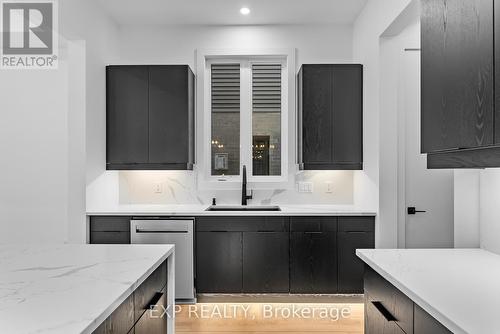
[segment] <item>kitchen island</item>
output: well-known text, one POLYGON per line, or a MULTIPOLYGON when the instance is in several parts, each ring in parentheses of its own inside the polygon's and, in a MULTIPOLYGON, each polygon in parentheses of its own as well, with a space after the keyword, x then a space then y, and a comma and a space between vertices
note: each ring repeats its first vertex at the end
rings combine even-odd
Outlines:
POLYGON ((170 307, 169 315, 173 315, 174 291, 174 246, 170 245, 1 245, 0 250, 0 332, 12 334, 44 333, 53 334, 81 334, 118 332, 118 328, 133 327, 152 333, 151 328, 166 327, 169 333, 174 333, 174 319, 163 314, 164 308, 170 307), (148 320, 150 311, 145 311, 153 302, 157 303, 157 317, 164 316, 161 320, 148 320))
POLYGON ((391 333, 436 334, 440 333, 473 334, 498 333, 498 311, 500 307, 500 255, 480 249, 378 249, 376 250, 358 250, 357 254, 367 265, 365 273, 365 307, 366 311, 365 324, 366 333, 391 333))

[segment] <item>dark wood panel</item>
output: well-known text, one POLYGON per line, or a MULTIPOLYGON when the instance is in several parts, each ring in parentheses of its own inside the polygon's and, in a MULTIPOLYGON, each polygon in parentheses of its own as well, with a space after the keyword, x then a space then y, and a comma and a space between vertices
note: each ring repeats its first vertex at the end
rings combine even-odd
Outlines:
POLYGON ((162 164, 177 164, 181 163, 185 164, 184 168, 189 163, 190 143, 189 137, 190 129, 188 109, 189 109, 189 76, 192 75, 188 66, 182 65, 171 65, 167 66, 149 66, 149 163, 162 164))
POLYGON ((352 232, 337 232, 338 242, 338 289, 339 293, 363 293, 363 283, 364 263, 356 255, 356 249, 370 249, 375 247, 375 241, 374 232, 363 232, 356 231, 352 232))
POLYGON ((243 232, 243 292, 248 293, 287 293, 289 290, 289 233, 285 232, 243 232))
POLYGON ((112 334, 127 334, 134 325, 134 295, 132 294, 116 309, 106 321, 107 333, 112 334))
POLYGON ((134 291, 134 317, 136 322, 149 307, 150 302, 156 294, 162 291, 165 287, 167 283, 167 266, 165 261, 134 291))
POLYGON ((131 242, 130 236, 130 232, 90 232, 90 244, 130 244, 131 242))
POLYGON ((363 66, 358 64, 304 64, 298 74, 298 125, 298 153, 299 168, 307 170, 357 170, 363 168, 363 66))
POLYGON ((445 327, 438 321, 431 316, 416 304, 414 306, 414 334, 450 334, 453 333, 445 327))
POLYGON ((375 232, 375 217, 371 216, 367 216, 363 217, 359 216, 355 216, 349 217, 350 216, 338 217, 338 230, 346 232, 375 232))
POLYGON ((107 163, 113 164, 136 163, 148 163, 148 68, 145 66, 107 66, 107 163))
POLYGON ((237 293, 242 291, 242 232, 197 232, 196 234, 196 284, 197 292, 202 293, 237 293))
POLYGON ((395 318, 394 322, 408 334, 413 334, 413 301, 406 296, 381 276, 368 266, 366 266, 364 277, 364 282, 366 301, 370 303, 375 302, 381 303, 386 310, 395 318))
POLYGON ((204 231, 208 232, 212 231, 219 232, 223 231, 228 232, 285 232, 289 231, 289 218, 276 216, 275 217, 257 216, 206 216, 197 218, 197 231, 204 231))
POLYGON ((422 0, 422 35, 422 152, 428 153, 459 148, 470 148, 486 146, 493 144, 493 0, 466 1, 422 0))
POLYGON ((291 232, 290 276, 290 293, 321 293, 330 294, 337 293, 337 255, 337 237, 336 232, 291 232))
POLYGON ((372 302, 368 300, 365 295, 365 334, 407 334, 400 328, 397 325, 394 321, 388 321, 383 315, 375 306, 372 302))
POLYGON ((338 163, 350 163, 356 165, 363 161, 363 69, 362 65, 354 64, 346 64, 344 65, 335 65, 332 70, 333 76, 333 158, 333 162, 338 163))
POLYGON ((303 107, 303 155, 304 163, 329 163, 333 161, 333 95, 333 79, 330 65, 303 65, 303 107))
POLYGON ((149 306, 149 308, 142 316, 135 325, 134 329, 136 334, 163 334, 167 333, 168 327, 168 317, 163 314, 165 309, 168 307, 166 291, 165 289, 162 291, 163 295, 157 303, 149 306))
POLYGON ((91 216, 90 219, 90 230, 91 232, 95 231, 100 232, 130 232, 130 217, 126 216, 91 216))
POLYGON ((500 167, 500 147, 488 147, 490 148, 470 149, 434 154, 427 154, 427 169, 444 169, 475 168, 491 168, 500 167))
POLYGON ((290 217, 290 230, 294 232, 337 232, 337 217, 290 217))
POLYGON ((494 91, 495 91, 494 102, 495 109, 494 112, 494 133, 495 135, 494 142, 496 145, 500 144, 500 5, 497 0, 494 4, 494 69, 495 84, 494 91))

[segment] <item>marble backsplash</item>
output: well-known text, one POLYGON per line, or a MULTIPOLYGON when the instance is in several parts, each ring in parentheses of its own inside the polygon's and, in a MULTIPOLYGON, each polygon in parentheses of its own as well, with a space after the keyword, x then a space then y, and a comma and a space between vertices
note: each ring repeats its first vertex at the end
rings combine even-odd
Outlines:
MULTIPOLYGON (((241 200, 241 190, 204 190, 198 189, 194 172, 158 171, 149 172, 141 171, 127 171, 125 172, 106 172, 113 173, 119 188, 118 197, 118 205, 139 204, 197 204, 210 205, 214 196, 219 204, 239 204, 241 200)), ((295 186, 283 187, 283 189, 258 189, 253 192, 254 198, 248 203, 258 205, 283 204, 295 204, 342 205, 353 205, 354 171, 306 171, 295 174, 295 186), (300 193, 297 186, 297 182, 313 182, 313 193, 300 193), (332 183, 332 193, 327 193, 327 182, 332 183)), ((253 185, 249 184, 249 190, 253 185)))

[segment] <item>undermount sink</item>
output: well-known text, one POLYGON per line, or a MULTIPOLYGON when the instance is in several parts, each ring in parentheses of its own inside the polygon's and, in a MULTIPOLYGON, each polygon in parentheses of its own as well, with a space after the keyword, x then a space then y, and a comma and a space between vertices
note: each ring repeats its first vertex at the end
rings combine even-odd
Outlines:
POLYGON ((208 211, 261 211, 265 212, 270 211, 281 211, 281 208, 278 206, 210 206, 210 207, 205 210, 208 211))

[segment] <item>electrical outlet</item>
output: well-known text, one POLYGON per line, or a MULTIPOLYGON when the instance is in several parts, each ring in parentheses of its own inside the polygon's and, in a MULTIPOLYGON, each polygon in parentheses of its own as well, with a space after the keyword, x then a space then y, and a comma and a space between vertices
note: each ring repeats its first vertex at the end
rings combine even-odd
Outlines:
POLYGON ((162 183, 155 183, 154 186, 154 193, 159 194, 163 193, 163 187, 162 183))
POLYGON ((312 193, 314 189, 313 188, 313 183, 311 182, 298 182, 298 192, 301 193, 312 193))
POLYGON ((331 181, 327 181, 329 182, 326 182, 326 193, 330 193, 329 194, 333 193, 333 183, 331 181))

